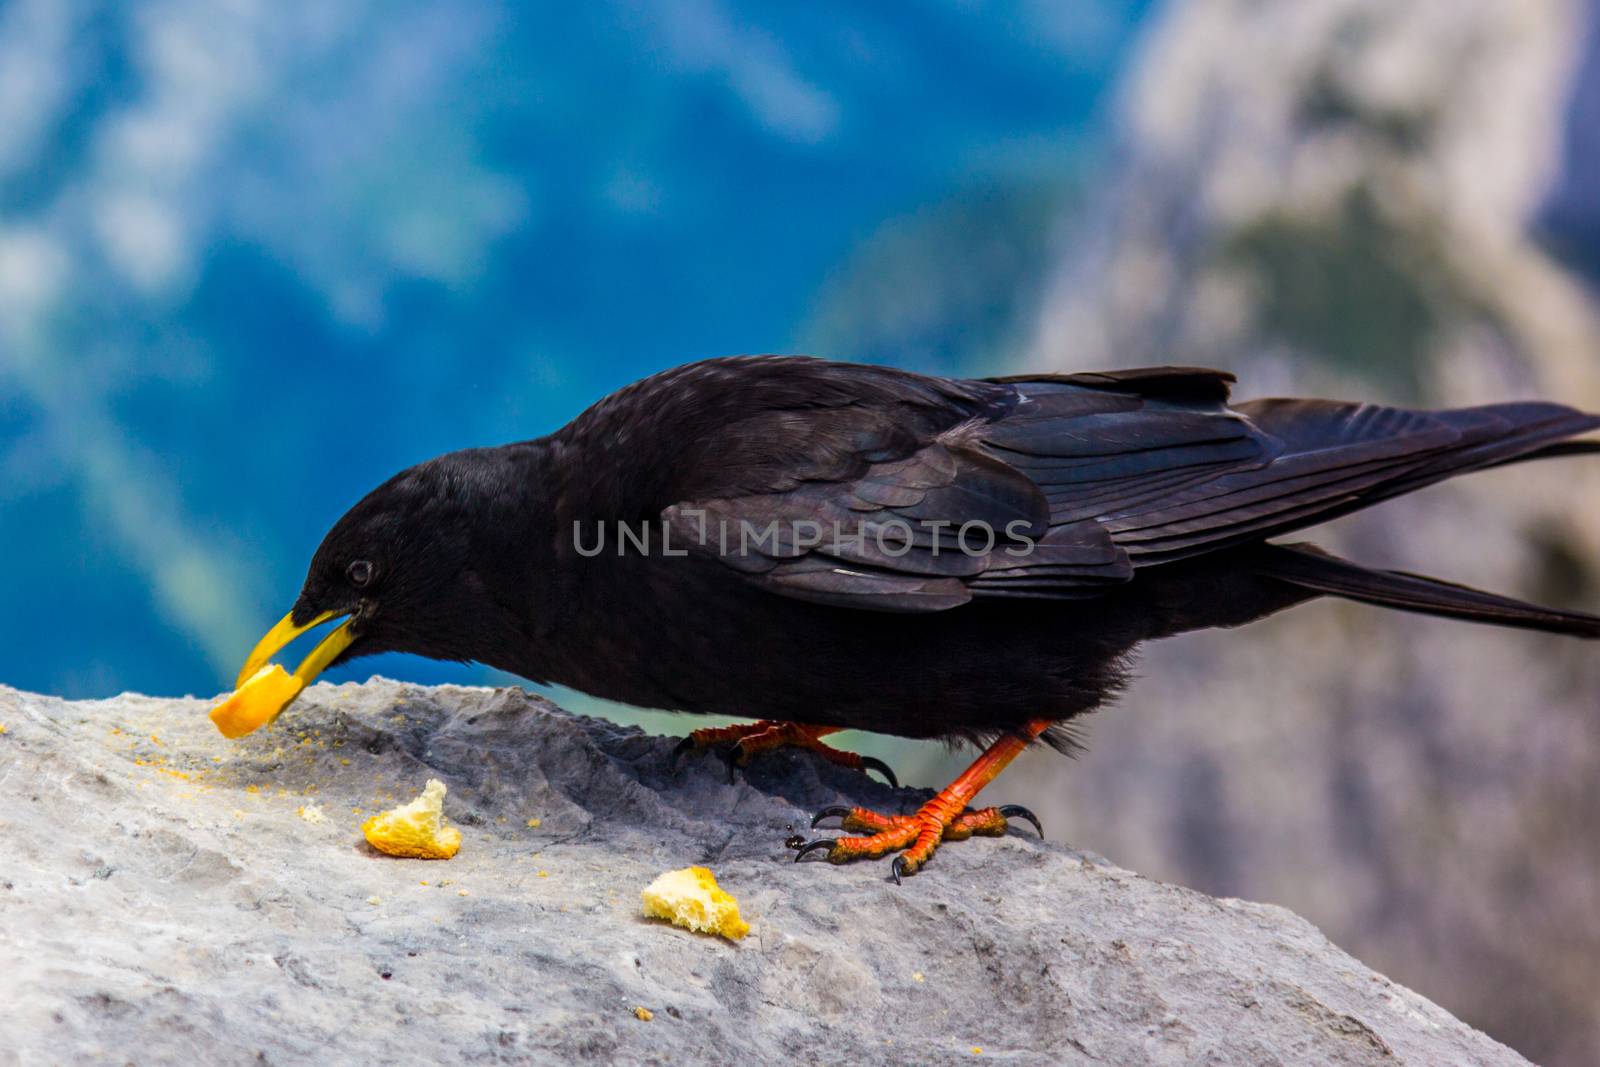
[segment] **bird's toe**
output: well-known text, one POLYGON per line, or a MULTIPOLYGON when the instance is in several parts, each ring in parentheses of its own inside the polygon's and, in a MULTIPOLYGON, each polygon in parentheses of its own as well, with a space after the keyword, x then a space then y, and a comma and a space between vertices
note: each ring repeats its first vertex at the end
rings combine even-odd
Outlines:
POLYGON ((1044 837, 1041 821, 1032 811, 1022 805, 1003 805, 998 809, 1002 817, 1007 819, 1018 818, 1024 819, 1033 824, 1040 838, 1044 837))
POLYGON ((826 849, 828 854, 827 858, 831 859, 832 855, 837 843, 835 839, 819 839, 806 843, 797 849, 794 862, 798 863, 808 854, 815 851, 826 849))
POLYGON ((810 824, 813 829, 817 828, 824 819, 837 817, 842 820, 850 815, 852 809, 847 806, 835 805, 823 809, 814 816, 810 824))

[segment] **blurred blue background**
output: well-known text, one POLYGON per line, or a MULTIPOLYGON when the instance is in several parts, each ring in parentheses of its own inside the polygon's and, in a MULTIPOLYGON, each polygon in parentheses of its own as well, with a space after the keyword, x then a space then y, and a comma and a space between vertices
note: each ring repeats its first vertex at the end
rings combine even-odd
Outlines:
MULTIPOLYGON (((854 5, 741 5, 662 1, 539 6, 537 16, 500 3, 407 4, 11 3, 0 7, 0 551, 0 677, 20 687, 82 698, 121 691, 212 693, 226 687, 252 640, 289 606, 319 535, 359 496, 394 471, 449 449, 539 436, 612 389, 667 365, 723 353, 802 350, 945 371, 998 369, 1018 309, 1036 296, 1054 217, 1103 143, 1105 100, 1145 4, 1108 1, 856 9, 854 5)), ((356 663, 332 677, 483 680, 481 670, 392 657, 356 663)))

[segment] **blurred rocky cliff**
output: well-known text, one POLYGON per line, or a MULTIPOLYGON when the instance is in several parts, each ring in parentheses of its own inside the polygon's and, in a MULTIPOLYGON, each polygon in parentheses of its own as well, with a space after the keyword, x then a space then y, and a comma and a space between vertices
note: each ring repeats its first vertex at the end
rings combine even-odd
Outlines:
MULTIPOLYGON (((1442 406, 1537 395, 1600 409, 1600 313, 1582 270, 1596 263, 1599 149, 1592 129, 1600 83, 1596 11, 1568 0, 1318 0, 1189 0, 1172 4, 1136 62, 1123 99, 1123 140, 1102 200, 1066 233, 1030 354, 1034 368, 1197 362, 1237 371, 1240 395, 1307 393, 1442 406)), ((1303 911, 1365 962, 1421 990, 1540 1063, 1587 1063, 1600 1042, 1600 863, 1600 654, 1580 642, 1408 617, 1354 605, 1314 604, 1237 634, 1207 633, 1148 649, 1138 685, 1092 724, 1089 755, 1069 769, 1037 759, 1005 785, 1032 804, 1049 795, 1048 828, 1136 868, 1213 892, 1270 900, 1303 911)), ((1552 603, 1600 610, 1600 464, 1580 459, 1479 475, 1314 532, 1314 538, 1364 562, 1400 566, 1552 603)))

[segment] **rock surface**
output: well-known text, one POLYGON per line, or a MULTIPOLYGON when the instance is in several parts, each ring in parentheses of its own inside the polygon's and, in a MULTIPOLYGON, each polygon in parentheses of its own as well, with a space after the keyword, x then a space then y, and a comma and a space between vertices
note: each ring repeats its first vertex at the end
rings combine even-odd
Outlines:
POLYGON ((947 846, 924 872, 897 889, 882 863, 793 865, 783 843, 817 807, 846 800, 903 809, 919 799, 794 752, 763 757, 731 786, 719 759, 696 757, 671 770, 672 740, 569 714, 519 690, 422 688, 378 681, 312 688, 273 726, 237 743, 218 737, 205 717, 207 702, 139 697, 76 703, 0 688, 0 999, 0 1063, 914 1063, 1324 1063, 1511 1064, 1525 1061, 1423 998, 1366 969, 1288 911, 1167 886, 1023 834, 947 846), (712 866, 754 929, 737 945, 641 919, 638 892, 660 871, 691 864, 712 866), (429 776, 449 784, 446 813, 464 832, 462 852, 451 862, 397 860, 371 852, 358 832, 363 815, 414 796, 429 776))

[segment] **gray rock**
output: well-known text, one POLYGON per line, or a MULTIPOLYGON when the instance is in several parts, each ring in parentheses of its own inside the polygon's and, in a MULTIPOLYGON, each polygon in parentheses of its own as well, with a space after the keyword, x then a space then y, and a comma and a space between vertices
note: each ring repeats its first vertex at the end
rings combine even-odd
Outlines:
POLYGON ((1434 1064, 1514 1064, 1522 1058, 1339 951, 1306 922, 1279 908, 1203 896, 1021 834, 949 845, 903 888, 887 881, 887 863, 794 865, 783 843, 819 806, 846 801, 908 811, 920 799, 792 751, 761 758, 731 786, 721 761, 705 755, 670 769, 672 740, 569 714, 519 690, 417 687, 381 681, 310 689, 274 726, 236 743, 219 737, 206 719, 207 701, 129 697, 77 703, 0 688, 0 1063, 933 1063, 1434 1064), (641 918, 638 893, 658 872, 704 863, 739 900, 753 933, 736 945, 641 918), (399 861, 370 851, 358 831, 364 815, 410 798, 432 776, 450 785, 445 809, 465 838, 451 862, 399 861), (297 813, 314 802, 327 817, 318 824, 297 813))

